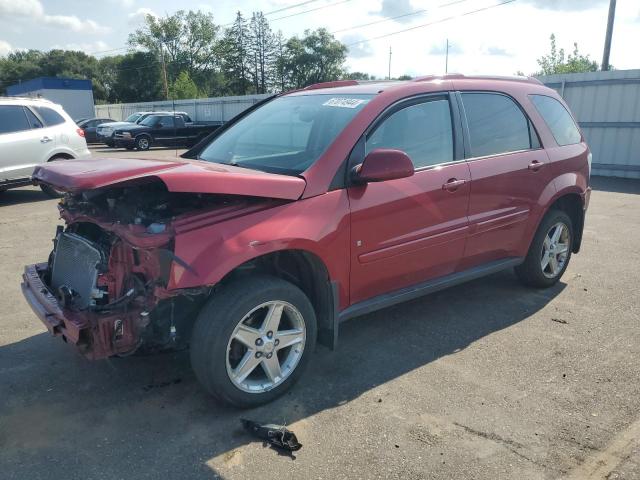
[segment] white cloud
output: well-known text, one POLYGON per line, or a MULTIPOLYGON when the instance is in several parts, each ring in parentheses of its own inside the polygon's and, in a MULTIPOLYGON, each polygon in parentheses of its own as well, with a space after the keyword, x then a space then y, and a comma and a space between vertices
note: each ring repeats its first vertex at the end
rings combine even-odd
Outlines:
POLYGON ((39 17, 44 15, 44 10, 39 0, 0 0, 0 15, 32 16, 39 17))
POLYGON ((0 40, 0 57, 2 57, 8 55, 13 49, 11 45, 7 42, 2 40, 0 40))
POLYGON ((409 14, 415 13, 416 9, 412 7, 410 0, 382 0, 381 9, 380 11, 375 13, 383 17, 388 17, 386 18, 401 16, 403 16, 395 21, 403 23, 411 22, 413 19, 409 14))
POLYGON ((133 25, 143 22, 147 15, 150 15, 155 17, 159 16, 150 8, 142 7, 136 10, 128 15, 128 24, 133 25))
POLYGON ((74 15, 50 15, 46 14, 44 8, 39 0, 0 0, 0 17, 11 20, 18 18, 22 18, 34 21, 38 21, 51 27, 64 29, 82 33, 103 33, 108 31, 109 29, 100 25, 96 22, 92 20, 83 20, 74 15))
POLYGON ((485 53, 489 55, 496 56, 505 56, 510 57, 514 56, 514 54, 506 49, 501 47, 495 46, 489 46, 485 49, 485 53))
POLYGON ((366 42, 366 37, 360 34, 355 33, 343 36, 340 40, 348 47, 348 56, 352 58, 362 58, 370 56, 374 53, 370 43, 366 42))
MULTIPOLYGON (((428 53, 431 55, 445 55, 447 52, 446 41, 444 42, 439 42, 431 46, 428 53)), ((462 47, 455 43, 450 42, 448 46, 448 51, 449 55, 455 55, 464 53, 462 47)))
POLYGON ((111 0, 111 3, 114 3, 119 5, 125 8, 130 8, 134 6, 136 0, 111 0))
POLYGON ((567 11, 574 11, 585 10, 590 8, 599 6, 605 3, 610 3, 606 0, 580 0, 582 1, 574 0, 526 0, 526 3, 530 3, 539 8, 544 9, 567 11))

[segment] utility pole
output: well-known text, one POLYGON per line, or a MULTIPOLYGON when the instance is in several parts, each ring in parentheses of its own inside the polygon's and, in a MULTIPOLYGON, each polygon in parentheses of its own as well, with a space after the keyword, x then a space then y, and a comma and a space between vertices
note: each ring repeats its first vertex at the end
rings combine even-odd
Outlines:
POLYGON ((163 78, 163 82, 165 94, 165 99, 169 100, 169 93, 167 76, 166 65, 164 57, 164 55, 163 46, 161 42, 160 47, 161 62, 162 68, 163 78))
POLYGON ((391 80, 391 64, 392 50, 390 45, 389 50, 389 54, 388 71, 388 79, 391 80))
POLYGON ((447 37, 446 42, 446 47, 445 66, 445 74, 448 73, 448 62, 449 46, 449 42, 447 37))
POLYGON ((608 18, 607 26, 604 49, 602 62, 601 69, 603 71, 608 71, 610 68, 609 61, 611 45, 613 29, 615 13, 616 0, 610 0, 608 18))

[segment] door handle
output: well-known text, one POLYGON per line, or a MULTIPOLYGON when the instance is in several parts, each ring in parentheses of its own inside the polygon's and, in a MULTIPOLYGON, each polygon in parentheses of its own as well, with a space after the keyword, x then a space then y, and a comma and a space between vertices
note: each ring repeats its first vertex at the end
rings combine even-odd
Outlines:
POLYGON ((44 144, 45 143, 51 142, 53 139, 49 137, 45 136, 41 138, 40 142, 44 144))
POLYGON ((544 164, 545 163, 535 160, 528 165, 528 169, 534 171, 538 171, 544 164))
POLYGON ((459 179, 451 178, 453 179, 449 179, 446 183, 442 185, 443 190, 446 190, 452 192, 456 191, 458 188, 466 183, 466 180, 462 179, 458 180, 459 179))

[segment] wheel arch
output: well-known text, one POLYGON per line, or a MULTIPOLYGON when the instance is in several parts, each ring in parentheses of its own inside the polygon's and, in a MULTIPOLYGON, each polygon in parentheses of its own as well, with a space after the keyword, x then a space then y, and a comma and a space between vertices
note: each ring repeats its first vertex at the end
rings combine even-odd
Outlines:
POLYGON ((573 231, 574 237, 572 243, 572 252, 577 254, 580 250, 582 241, 585 215, 583 205, 583 201, 580 192, 569 190, 561 193, 554 198, 553 201, 545 211, 545 216, 548 211, 555 210, 559 210, 565 212, 572 220, 573 231))
POLYGON ((150 133, 146 132, 144 132, 137 134, 134 138, 134 145, 137 144, 138 139, 142 137, 145 137, 149 139, 149 145, 153 144, 154 140, 154 139, 150 133))
POLYGON ((60 158, 70 160, 76 158, 71 154, 63 151, 59 151, 51 154, 50 155, 47 161, 48 162, 55 160, 53 159, 60 158))
POLYGON ((271 275, 286 280, 300 288, 310 300, 316 314, 318 327, 318 342, 332 349, 337 346, 338 324, 338 292, 337 283, 331 280, 329 270, 323 260, 316 254, 308 250, 300 249, 285 249, 274 251, 257 256, 239 265, 227 273, 219 283, 223 284, 253 273, 261 273, 271 275))

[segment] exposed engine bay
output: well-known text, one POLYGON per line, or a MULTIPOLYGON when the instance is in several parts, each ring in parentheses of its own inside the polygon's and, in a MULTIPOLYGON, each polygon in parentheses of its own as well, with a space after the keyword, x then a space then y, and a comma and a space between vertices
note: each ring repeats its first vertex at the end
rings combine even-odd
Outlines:
POLYGON ((54 239, 54 247, 46 264, 37 265, 37 275, 64 313, 65 321, 54 333, 63 335, 66 340, 76 344, 87 357, 94 359, 143 351, 181 348, 186 346, 195 314, 213 286, 174 290, 167 289, 172 266, 176 263, 186 268, 192 268, 174 254, 174 225, 189 218, 220 217, 220 212, 238 212, 254 204, 265 204, 265 199, 243 196, 169 192, 161 181, 143 183, 65 194, 59 205, 60 214, 67 227, 59 226, 54 239))

